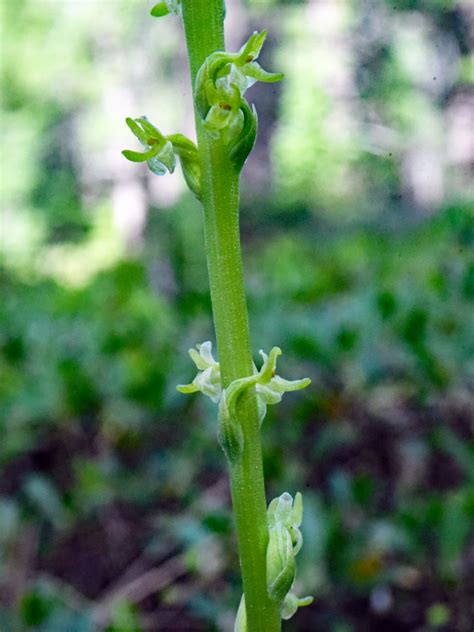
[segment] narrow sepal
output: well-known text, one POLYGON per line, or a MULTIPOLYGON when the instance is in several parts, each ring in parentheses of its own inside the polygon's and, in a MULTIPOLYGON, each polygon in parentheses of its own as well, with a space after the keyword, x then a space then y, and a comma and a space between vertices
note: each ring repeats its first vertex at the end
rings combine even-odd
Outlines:
POLYGON ((247 76, 252 78, 256 82, 273 83, 281 81, 284 77, 284 73, 273 73, 266 71, 256 62, 253 62, 245 65, 244 71, 247 76))
POLYGON ((260 32, 254 31, 247 41, 241 48, 236 55, 238 62, 242 65, 256 59, 259 55, 267 35, 267 31, 263 30, 260 32))
POLYGON ((154 156, 156 152, 153 150, 143 153, 130 150, 124 150, 120 153, 129 161, 140 163, 141 162, 145 162, 154 156))

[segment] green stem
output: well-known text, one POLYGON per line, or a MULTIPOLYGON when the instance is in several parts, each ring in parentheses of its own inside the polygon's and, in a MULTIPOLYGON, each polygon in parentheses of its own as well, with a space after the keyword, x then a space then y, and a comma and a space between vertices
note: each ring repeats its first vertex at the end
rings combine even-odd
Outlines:
MULTIPOLYGON (((253 369, 240 243, 239 220, 239 175, 229 159, 226 147, 218 140, 211 140, 203 128, 200 116, 196 112, 196 126, 202 169, 202 194, 206 248, 215 329, 224 389, 232 380, 252 375, 253 369)), ((240 403, 238 413, 244 437, 243 458, 230 466, 231 491, 238 538, 243 585, 246 602, 248 632, 279 632, 281 628, 279 606, 268 597, 266 585, 266 551, 268 540, 265 492, 259 424, 255 394, 251 394, 240 403)), ((198 70, 208 55, 217 50, 224 50, 223 9, 222 0, 183 0, 183 16, 193 85, 198 70)))

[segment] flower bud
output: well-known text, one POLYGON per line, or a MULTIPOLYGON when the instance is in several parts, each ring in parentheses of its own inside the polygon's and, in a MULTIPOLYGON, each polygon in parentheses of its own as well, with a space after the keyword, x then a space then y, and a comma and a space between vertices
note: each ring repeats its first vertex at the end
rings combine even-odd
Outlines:
POLYGON ((295 577, 296 569, 296 565, 291 537, 287 528, 282 523, 278 523, 273 527, 269 529, 269 539, 267 551, 267 588, 269 596, 276 601, 282 601, 291 588, 295 577))
POLYGON ((237 418, 231 415, 226 403, 226 396, 224 391, 219 403, 218 422, 218 440, 229 462, 233 463, 241 457, 243 451, 244 439, 242 429, 237 418))

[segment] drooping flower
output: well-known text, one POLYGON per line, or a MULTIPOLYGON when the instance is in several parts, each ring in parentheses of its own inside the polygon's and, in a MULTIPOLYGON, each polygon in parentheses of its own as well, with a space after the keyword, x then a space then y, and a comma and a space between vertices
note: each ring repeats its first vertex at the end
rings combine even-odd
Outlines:
POLYGON ((198 370, 197 375, 191 383, 186 385, 178 385, 177 390, 182 393, 188 394, 200 391, 211 399, 214 403, 218 403, 222 396, 220 369, 219 363, 214 358, 212 352, 212 344, 209 340, 203 343, 196 345, 196 349, 190 349, 189 353, 198 370))
POLYGON ((148 121, 147 117, 144 116, 134 119, 128 117, 125 121, 132 132, 146 149, 146 152, 138 152, 130 150, 122 150, 124 157, 133 162, 146 162, 151 171, 157 175, 163 175, 168 172, 173 174, 176 164, 175 155, 172 144, 155 126, 148 121))

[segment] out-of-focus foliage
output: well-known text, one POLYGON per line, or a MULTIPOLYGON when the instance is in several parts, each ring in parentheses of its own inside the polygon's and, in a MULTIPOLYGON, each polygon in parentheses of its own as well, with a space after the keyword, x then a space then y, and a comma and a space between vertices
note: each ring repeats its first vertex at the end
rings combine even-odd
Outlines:
MULTIPOLYGON (((311 375, 312 388, 271 410, 263 428, 269 499, 286 490, 304 491, 305 511, 297 588, 316 595, 315 602, 287 624, 287 630, 472 632, 474 592, 474 223, 472 191, 472 86, 469 82, 472 9, 469 2, 412 0, 401 2, 269 2, 228 3, 228 29, 236 48, 253 29, 268 27, 273 36, 262 65, 284 67, 286 79, 270 99, 256 87, 249 93, 259 112, 260 138, 244 172, 242 224, 254 350, 280 345, 284 352, 281 370, 285 376, 311 375)), ((129 143, 124 115, 149 113, 165 133, 192 131, 187 72, 178 20, 149 20, 146 3, 86 3, 23 0, 1 3, 3 127, 0 346, 0 629, 15 632, 137 632, 149 630, 230 630, 240 594, 224 457, 217 446, 215 412, 202 398, 184 398, 174 388, 193 377, 185 350, 212 335, 200 210, 177 176, 158 179, 123 160, 119 151, 129 143)))

